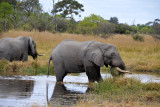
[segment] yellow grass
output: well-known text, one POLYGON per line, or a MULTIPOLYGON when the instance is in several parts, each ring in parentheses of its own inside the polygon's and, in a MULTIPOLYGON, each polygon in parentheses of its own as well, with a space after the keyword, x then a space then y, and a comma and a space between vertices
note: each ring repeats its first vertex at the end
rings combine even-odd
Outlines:
POLYGON ((124 102, 119 102, 121 103, 116 102, 102 101, 88 100, 90 101, 85 102, 81 101, 76 105, 73 107, 159 107, 160 105, 159 103, 152 103, 154 102, 150 103, 152 102, 145 103, 137 101, 138 102, 128 102, 130 101, 124 102))
MULTIPOLYGON (((45 54, 45 56, 39 57, 38 58, 38 63, 40 66, 43 65, 47 65, 50 54, 53 48, 64 39, 73 39, 79 41, 83 41, 94 40, 99 41, 105 43, 110 43, 115 45, 118 49, 122 58, 124 61, 126 65, 127 69, 137 70, 146 71, 155 71, 153 70, 159 71, 160 69, 160 41, 156 40, 150 36, 145 35, 145 40, 144 42, 140 42, 134 41, 130 35, 123 35, 117 34, 110 38, 106 39, 90 35, 85 36, 83 35, 72 34, 62 33, 53 34, 48 32, 40 32, 34 31, 30 32, 22 31, 10 31, 3 34, 1 38, 8 36, 10 37, 25 36, 33 37, 37 45, 37 49, 40 54, 45 54)), ((30 56, 29 58, 29 62, 30 64, 33 60, 34 61, 30 56)))

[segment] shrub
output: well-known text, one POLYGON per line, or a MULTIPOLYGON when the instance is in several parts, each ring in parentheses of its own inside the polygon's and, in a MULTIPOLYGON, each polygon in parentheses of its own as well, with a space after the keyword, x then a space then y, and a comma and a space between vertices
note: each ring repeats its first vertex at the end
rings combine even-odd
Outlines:
POLYGON ((101 24, 100 22, 94 32, 94 34, 98 34, 96 35, 102 34, 103 35, 110 34, 114 33, 115 27, 112 23, 107 23, 101 22, 101 24))
POLYGON ((23 30, 28 31, 32 31, 33 29, 33 27, 29 24, 31 23, 27 23, 23 25, 22 28, 23 30))
POLYGON ((130 31, 133 29, 127 24, 117 24, 115 27, 115 33, 125 34, 127 30, 130 31))
POLYGON ((3 72, 7 69, 8 65, 8 61, 6 60, 0 60, 0 72, 3 72))
POLYGON ((126 30, 125 34, 129 34, 132 33, 128 30, 126 30))
POLYGON ((144 41, 144 36, 142 36, 138 34, 137 34, 133 36, 132 36, 134 40, 142 42, 144 41))

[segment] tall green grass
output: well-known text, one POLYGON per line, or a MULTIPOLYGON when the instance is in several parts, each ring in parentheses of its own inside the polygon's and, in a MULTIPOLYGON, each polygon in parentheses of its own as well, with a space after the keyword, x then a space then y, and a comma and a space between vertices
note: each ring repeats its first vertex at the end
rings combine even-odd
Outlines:
POLYGON ((147 102, 145 101, 158 102, 160 101, 160 83, 142 83, 138 80, 136 80, 132 78, 124 78, 118 77, 120 78, 113 78, 107 79, 104 81, 98 84, 95 84, 94 87, 94 92, 98 95, 99 95, 103 98, 108 99, 110 101, 142 101, 147 102))

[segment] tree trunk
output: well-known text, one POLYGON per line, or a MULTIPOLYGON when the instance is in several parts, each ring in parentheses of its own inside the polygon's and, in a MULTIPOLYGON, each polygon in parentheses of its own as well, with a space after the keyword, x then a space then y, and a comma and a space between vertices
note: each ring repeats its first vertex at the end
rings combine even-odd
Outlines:
POLYGON ((4 24, 4 33, 6 31, 7 21, 6 23, 6 19, 5 17, 4 24))
POLYGON ((12 16, 14 17, 14 23, 15 21, 14 26, 15 31, 17 28, 17 20, 16 15, 12 16))

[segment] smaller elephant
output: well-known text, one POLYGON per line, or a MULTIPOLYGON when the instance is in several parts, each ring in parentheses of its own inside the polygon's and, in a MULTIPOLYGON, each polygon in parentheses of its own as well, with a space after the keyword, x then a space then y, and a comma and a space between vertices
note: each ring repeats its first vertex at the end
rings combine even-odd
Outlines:
POLYGON ((57 82, 62 82, 64 77, 69 73, 77 73, 86 72, 87 76, 88 76, 89 82, 99 81, 103 79, 102 78, 100 72, 100 67, 102 67, 105 65, 107 68, 109 64, 112 68, 116 68, 116 67, 120 70, 120 74, 121 74, 125 73, 125 69, 126 69, 125 65, 117 49, 114 45, 110 44, 102 43, 95 41, 88 41, 80 42, 73 40, 64 40, 55 47, 52 52, 49 59, 48 66, 48 76, 49 74, 49 70, 50 60, 53 60, 54 70, 56 77, 57 82))
POLYGON ((2 39, 0 39, 0 59, 5 59, 9 61, 15 61, 13 60, 22 61, 27 61, 28 59, 28 55, 30 55, 34 58, 32 59, 36 59, 38 55, 40 56, 42 56, 38 54, 36 48, 36 43, 35 43, 33 38, 32 37, 28 37, 20 36, 16 38, 6 37, 2 39))

